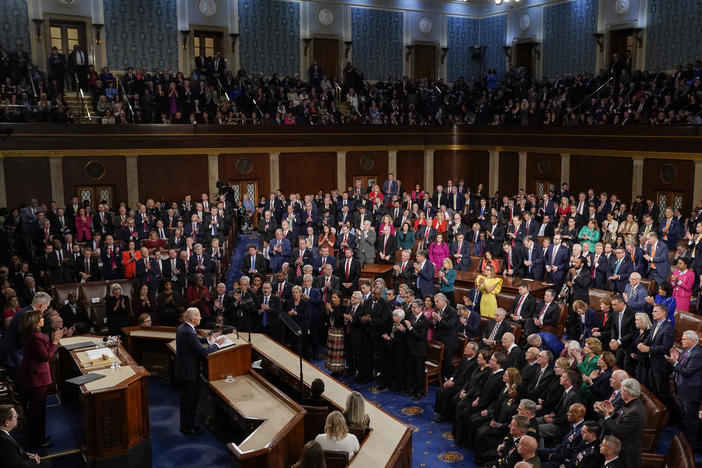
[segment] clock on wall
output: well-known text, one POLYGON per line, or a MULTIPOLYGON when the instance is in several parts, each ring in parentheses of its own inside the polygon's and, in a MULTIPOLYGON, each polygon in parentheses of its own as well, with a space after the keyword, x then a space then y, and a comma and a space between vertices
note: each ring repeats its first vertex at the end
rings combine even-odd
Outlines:
POLYGON ((334 16, 332 11, 326 8, 322 8, 318 13, 318 20, 322 25, 327 26, 331 25, 332 24, 334 20, 334 16))
POLYGON ((432 20, 428 17, 425 16, 421 18, 420 19, 418 23, 418 27, 421 32, 425 34, 427 34, 431 32, 433 25, 432 20))
POLYGON ((199 12, 205 16, 212 16, 216 14, 217 10, 217 4, 215 0, 199 0, 198 6, 199 12))
POLYGON ((629 11, 631 5, 631 1, 629 0, 617 0, 615 6, 616 11, 619 15, 623 15, 629 11))

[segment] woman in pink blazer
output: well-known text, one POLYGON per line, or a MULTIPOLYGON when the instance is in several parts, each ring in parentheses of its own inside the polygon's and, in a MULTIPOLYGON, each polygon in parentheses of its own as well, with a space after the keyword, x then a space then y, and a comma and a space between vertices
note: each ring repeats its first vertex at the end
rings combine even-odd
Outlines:
POLYGON ((58 343, 64 332, 59 330, 52 334, 51 340, 41 331, 44 321, 41 310, 32 309, 24 312, 21 318, 20 325, 23 336, 23 348, 24 354, 20 370, 20 379, 28 406, 27 417, 27 443, 30 448, 38 448, 46 445, 45 435, 46 417, 46 396, 48 387, 52 382, 49 361, 55 352, 58 343))
POLYGON ((76 237, 76 242, 88 241, 92 240, 91 225, 92 227, 91 217, 87 215, 85 209, 81 207, 78 212, 75 219, 76 237))
POLYGON ((689 260, 682 258, 680 258, 677 263, 678 271, 673 272, 671 279, 671 282, 673 286, 673 297, 675 298, 677 306, 675 310, 680 310, 685 312, 689 312, 690 306, 690 299, 694 282, 694 272, 688 269, 689 265, 689 260))
POLYGON ((434 242, 430 244, 428 256, 430 261, 435 265, 435 271, 438 272, 442 267, 444 259, 449 257, 449 250, 448 245, 443 239, 443 234, 439 232, 437 234, 434 242))

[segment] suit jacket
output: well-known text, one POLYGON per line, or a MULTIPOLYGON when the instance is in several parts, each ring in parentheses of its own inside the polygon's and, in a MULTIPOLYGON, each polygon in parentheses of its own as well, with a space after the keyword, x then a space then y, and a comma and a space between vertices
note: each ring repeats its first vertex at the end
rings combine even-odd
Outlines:
POLYGON ((452 242, 450 245, 450 258, 454 264, 454 268, 459 271, 468 271, 472 264, 470 256, 470 246, 466 240, 461 244, 460 251, 458 242, 452 242), (460 255, 460 257, 456 257, 456 255, 460 255))
POLYGON ((376 251, 375 250, 376 234, 374 230, 370 230, 366 233, 362 232, 364 231, 359 231, 357 252, 359 259, 362 263, 374 263, 376 251))
POLYGON ((556 405, 553 412, 555 413, 554 424, 561 427, 562 431, 569 423, 567 419, 567 412, 571 405, 576 403, 580 403, 581 401, 578 389, 574 386, 566 393, 565 391, 556 405))
POLYGON ((198 262, 198 257, 194 252, 189 261, 188 268, 189 273, 194 274, 202 274, 203 278, 203 282, 205 286, 212 286, 213 279, 212 275, 214 271, 215 265, 208 254, 204 253, 201 254, 202 259, 201 266, 198 262))
POLYGON ((473 358, 463 358, 459 363, 454 370, 453 376, 451 378, 455 386, 459 389, 463 387, 470 379, 470 378, 477 367, 477 360, 474 356, 473 358))
MULTIPOLYGON (((621 346, 628 352, 632 352, 633 341, 637 331, 635 327, 635 312, 627 306, 622 313, 623 315, 621 322, 621 346)), ((616 312, 612 311, 610 320, 611 324, 611 340, 619 340, 620 334, 618 316, 616 312)))
MULTIPOLYGON (((542 319, 543 325, 547 325, 556 326, 560 315, 560 309, 554 300, 549 305, 546 309, 542 319)), ((538 319, 543 309, 546 304, 544 300, 539 300, 535 309, 533 317, 534 319, 538 319)))
POLYGON ((44 333, 38 331, 23 337, 23 357, 21 365, 20 375, 22 386, 26 389, 34 388, 49 385, 52 381, 49 366, 49 361, 55 352, 57 348, 44 333))
POLYGON ((502 244, 505 239, 505 235, 506 231, 503 225, 498 222, 493 229, 493 225, 489 224, 485 227, 486 232, 492 233, 493 237, 486 237, 489 250, 495 255, 500 255, 502 251, 502 244))
POLYGON ((589 302, 589 289, 591 285, 591 277, 590 270, 585 266, 572 278, 573 288, 573 294, 572 298, 574 302, 576 300, 581 300, 588 304, 589 302))
POLYGON ((171 236, 168 241, 167 246, 168 249, 172 249, 181 250, 185 248, 186 248, 186 240, 185 236, 181 236, 177 240, 175 236, 171 236))
POLYGON ((417 286, 423 297, 434 294, 434 266, 432 262, 426 259, 423 266, 417 273, 417 286))
POLYGON ((184 260, 179 257, 175 259, 175 268, 180 271, 177 274, 173 272, 171 265, 171 259, 162 260, 162 277, 176 282, 181 288, 185 286, 186 266, 184 260))
POLYGON ((85 307, 80 302, 76 302, 76 310, 75 315, 72 308, 68 303, 62 307, 60 311, 60 315, 63 321, 65 327, 69 328, 77 323, 81 323, 86 324, 89 328, 92 324, 85 307))
POLYGON ((634 265, 631 260, 630 256, 627 252, 621 263, 617 272, 615 273, 616 267, 619 260, 615 257, 612 258, 608 265, 606 274, 607 278, 616 274, 619 275, 619 279, 610 281, 610 291, 623 293, 628 285, 629 275, 634 272, 634 265))
MULTIPOLYGON (((522 303, 520 313, 521 318, 522 316, 522 321, 517 321, 510 319, 512 321, 523 325, 527 319, 528 320, 533 317, 536 307, 537 302, 535 297, 529 293, 526 297, 522 303)), ((514 300, 511 308, 509 312, 510 316, 516 314, 519 303, 522 296, 521 295, 517 295, 514 300)))
MULTIPOLYGON (((340 259, 343 259, 343 255, 342 244, 344 240, 344 233, 339 233, 336 238, 335 244, 335 248, 340 254, 340 259)), ((346 241, 347 247, 355 251, 356 247, 356 235, 349 233, 346 241)))
POLYGON ((517 247, 511 249, 509 253, 503 251, 504 267, 505 272, 510 269, 513 269, 513 277, 518 276, 522 266, 523 266, 523 262, 522 253, 517 247))
POLYGON ((85 257, 81 254, 78 258, 75 263, 75 268, 77 272, 90 274, 90 278, 86 281, 97 281, 101 279, 100 270, 96 256, 91 256, 88 263, 89 264, 87 268, 86 267, 85 257))
MULTIPOLYGON (((323 264, 321 255, 314 258, 313 266, 314 268, 314 273, 320 275, 325 274, 322 268, 323 264)), ((329 264, 332 265, 333 271, 335 274, 337 271, 337 261, 335 257, 328 255, 325 260, 325 264, 329 264)))
POLYGON ((219 349, 215 343, 206 347, 202 345, 208 341, 203 337, 198 337, 194 328, 188 323, 184 323, 179 326, 176 335, 175 377, 180 381, 185 381, 192 382, 198 379, 200 372, 200 361, 206 355, 219 349))
MULTIPOLYGON (((254 265, 255 273, 265 275, 266 269, 266 261, 262 254, 256 253, 254 256, 254 265)), ((249 254, 245 254, 242 263, 241 271, 243 275, 250 276, 251 262, 251 257, 249 254)))
POLYGON ((554 370, 549 366, 547 366, 542 373, 540 367, 535 373, 532 386, 526 388, 526 397, 536 401, 540 398, 545 398, 544 393, 550 386, 552 381, 556 376, 554 370), (539 379, 539 374, 542 377, 539 379))
POLYGON ((674 365, 674 370, 676 375, 675 379, 678 395, 680 399, 688 402, 699 402, 702 397, 702 347, 695 345, 686 354, 685 351, 674 365))
MULTIPOLYGON (((502 336, 507 332, 511 331, 511 328, 507 320, 503 320, 500 324, 496 334, 495 335, 494 340, 496 343, 500 343, 502 336)), ((490 319, 487 326, 483 329, 482 336, 484 338, 489 338, 497 322, 493 319, 490 319)))
POLYGON ((3 431, 0 431, 0 459, 5 460, 4 465, 15 468, 36 468, 40 466, 34 460, 29 458, 23 448, 15 440, 12 436, 8 435, 3 431))
MULTIPOLYGON (((332 291, 338 291, 340 288, 341 282, 338 276, 332 274, 329 280, 330 287, 328 291, 326 291, 328 296, 332 291)), ((313 286, 321 291, 323 296, 325 292, 324 290, 326 283, 326 275, 320 275, 313 281, 313 286)), ((331 299, 329 295, 328 300, 331 299)))
POLYGON ((627 303, 627 307, 631 308, 635 312, 645 312, 647 309, 646 297, 649 295, 644 285, 642 284, 637 285, 635 289, 633 295, 631 291, 633 287, 629 284, 627 284, 624 291, 626 293, 628 298, 627 303))
POLYGON ((507 357, 507 362, 505 368, 513 367, 517 369, 521 369, 524 365, 525 361, 525 355, 523 350, 519 346, 515 345, 507 354, 506 348, 504 351, 507 357))
POLYGON ((480 317, 480 313, 475 311, 470 311, 465 325, 459 321, 458 325, 458 329, 459 333, 465 334, 468 340, 472 340, 473 338, 480 337, 480 328, 481 322, 480 317))
POLYGON ((148 285, 150 291, 158 290, 159 284, 159 280, 161 277, 161 272, 158 265, 158 262, 152 258, 149 258, 149 269, 147 272, 145 259, 142 258, 136 261, 136 275, 139 286, 148 285))
POLYGON ((557 267, 556 272, 546 272, 546 279, 554 283, 559 284, 562 282, 565 277, 566 272, 569 261, 570 255, 568 247, 562 244, 558 248, 554 257, 553 251, 556 245, 552 244, 548 248, 544 261, 544 265, 553 266, 557 267))
POLYGON ((575 449, 579 446, 582 440, 581 432, 584 422, 584 420, 571 427, 569 431, 558 445, 552 448, 544 449, 543 454, 546 459, 543 461, 562 462, 570 457, 573 454, 575 449))
POLYGON ((673 216, 670 221, 668 228, 667 239, 665 238, 665 234, 663 230, 668 222, 666 218, 661 220, 659 228, 659 234, 658 236, 661 242, 664 242, 667 246, 669 250, 673 250, 676 248, 677 244, 680 239, 681 235, 684 231, 684 229, 680 224, 678 220, 673 216))
MULTIPOLYGON (((586 310, 585 316, 585 320, 579 319, 579 322, 581 326, 581 344, 584 345, 584 340, 592 336, 592 328, 602 328, 601 322, 596 312, 588 306, 586 310)), ((604 340, 602 344, 606 344, 604 340)))
POLYGON ((408 261, 403 271, 402 266, 402 262, 400 261, 397 265, 401 270, 397 272, 393 272, 395 279, 394 284, 396 292, 401 284, 407 284, 410 288, 414 288, 416 282, 416 278, 414 269, 411 261, 408 261))
POLYGON ((529 266, 525 265, 523 261, 527 261, 529 257, 529 253, 527 247, 522 247, 521 252, 522 261, 517 276, 525 278, 540 280, 543 278, 544 267, 543 254, 542 256, 543 249, 537 246, 535 242, 532 248, 532 255, 531 260, 533 265, 529 269, 529 266))
POLYGON ((412 329, 408 330, 406 334, 408 350, 411 356, 422 357, 427 355, 427 331, 430 326, 429 321, 424 314, 420 314, 417 320, 413 315, 408 318, 412 325, 412 329))
POLYGON ((625 467, 637 467, 641 466, 641 440, 646 420, 646 411, 643 403, 640 398, 636 398, 625 404, 620 413, 613 413, 611 417, 604 420, 603 424, 605 434, 610 434, 619 438, 622 443, 622 448, 619 455, 625 467))
MULTIPOLYGON (((670 266, 668 258, 668 248, 666 244, 659 240, 656 245, 655 254, 652 258, 649 264, 649 271, 648 276, 654 280, 660 277, 661 281, 666 279, 670 272, 670 266), (652 265, 655 265, 655 275, 653 271, 652 265)), ((646 245, 646 253, 650 256, 653 245, 646 245)))
POLYGON ((440 320, 435 323, 434 328, 434 338, 444 344, 446 356, 450 356, 449 351, 456 348, 458 337, 458 328, 459 322, 456 310, 447 303, 440 320))
POLYGON ((386 236, 382 235, 377 237, 376 248, 379 254, 385 253, 385 255, 389 255, 391 257, 390 262, 395 263, 396 239, 394 235, 391 234, 387 236, 387 242, 386 240, 386 236))
POLYGON ((110 255, 109 248, 106 244, 101 250, 101 257, 103 265, 102 270, 102 279, 107 280, 118 279, 123 277, 122 250, 117 246, 113 244, 113 256, 110 255), (112 268, 113 257, 114 257, 115 268, 112 268))

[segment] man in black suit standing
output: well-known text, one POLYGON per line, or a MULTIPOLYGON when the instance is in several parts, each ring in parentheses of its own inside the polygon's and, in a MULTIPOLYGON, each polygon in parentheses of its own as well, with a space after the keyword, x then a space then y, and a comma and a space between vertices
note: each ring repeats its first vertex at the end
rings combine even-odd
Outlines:
POLYGON ((557 326, 560 313, 560 309, 554 300, 556 294, 553 289, 547 289, 544 294, 544 299, 538 302, 533 317, 525 321, 525 332, 527 336, 532 334, 541 332, 543 326, 546 325, 557 326))
POLYGON ((358 289, 358 282, 361 272, 361 266, 358 260, 354 258, 352 248, 346 248, 344 252, 345 258, 339 262, 339 274, 341 282, 341 290, 345 297, 358 289))
POLYGON ((53 466, 50 460, 41 460, 38 454, 30 453, 26 453, 23 449, 9 433, 17 426, 18 420, 18 416, 13 406, 8 404, 0 406, 0 459, 4 460, 3 466, 22 468, 45 468, 53 466))
POLYGON ((273 293, 272 283, 266 281, 262 286, 262 293, 258 307, 258 325, 257 329, 265 333, 278 342, 282 344, 284 337, 284 331, 283 324, 279 317, 282 307, 282 302, 281 298, 273 293))
POLYGON ((621 384, 621 396, 625 403, 621 411, 615 412, 614 407, 608 400, 598 407, 598 411, 604 418, 604 432, 608 435, 613 435, 622 441, 622 448, 619 454, 623 466, 627 468, 641 466, 641 441, 646 422, 646 409, 640 397, 641 387, 638 381, 632 378, 627 378, 621 384))
POLYGON ((175 374, 180 387, 180 431, 185 435, 197 435, 203 431, 194 423, 198 397, 198 382, 200 374, 200 360, 205 356, 219 349, 220 345, 224 342, 224 338, 214 334, 209 338, 198 337, 196 327, 200 325, 201 315, 197 308, 192 307, 185 310, 185 321, 178 329, 176 335, 176 345, 177 349, 175 363, 175 374), (202 346, 208 342, 208 346, 202 346))
POLYGON ((423 306, 422 301, 417 299, 411 304, 412 318, 404 320, 404 326, 407 330, 408 362, 409 385, 408 394, 415 401, 421 399, 424 395, 424 382, 425 362, 427 354, 427 331, 430 325, 428 320, 422 312, 423 306))
POLYGON ((669 383, 673 368, 671 364, 665 359, 673 345, 675 338, 675 332, 674 327, 667 319, 667 307, 662 304, 658 304, 653 307, 652 315, 653 324, 649 333, 645 340, 637 345, 637 351, 643 353, 648 353, 649 361, 649 388, 661 401, 666 407, 672 407, 672 403, 670 396, 669 383))
POLYGON ((458 343, 458 316, 456 311, 448 302, 448 300, 443 293, 437 293, 434 297, 435 308, 432 317, 434 323, 435 335, 437 340, 444 344, 444 359, 442 369, 443 374, 446 379, 450 378, 453 373, 453 369, 452 358, 458 343))
POLYGON ((382 288, 375 286, 372 291, 372 296, 364 304, 364 313, 368 314, 370 318, 368 325, 367 331, 370 341, 372 352, 370 357, 369 368, 373 368, 373 360, 375 359, 375 366, 376 374, 380 374, 377 390, 384 390, 387 386, 387 343, 392 327, 392 311, 389 303, 382 298, 382 288))
POLYGON ((574 385, 579 382, 579 376, 574 370, 568 370, 560 376, 560 385, 563 387, 564 391, 552 412, 538 419, 540 437, 547 442, 545 446, 549 446, 548 441, 552 439, 560 440, 567 432, 569 423, 567 414, 571 406, 576 403, 581 403, 578 389, 574 385))
POLYGON ((452 402, 454 396, 458 394, 463 387, 470 379, 477 366, 477 361, 476 357, 479 349, 477 343, 469 341, 464 348, 463 357, 459 364, 455 369, 454 373, 449 379, 444 382, 443 387, 438 390, 436 396, 434 409, 439 415, 437 422, 448 421, 452 419, 452 411, 453 407, 452 402))
POLYGON ((617 362, 617 367, 624 369, 631 353, 633 353, 633 342, 637 330, 635 326, 635 312, 629 308, 621 295, 618 294, 612 297, 612 306, 611 333, 609 345, 610 350, 616 354, 617 362))
POLYGON ((168 279, 172 282, 174 289, 182 293, 185 286, 186 270, 186 266, 184 260, 176 255, 177 253, 175 249, 171 248, 168 252, 168 259, 162 261, 162 276, 164 279, 168 279))
POLYGON ((256 245, 252 244, 247 245, 248 253, 243 257, 241 270, 243 275, 254 277, 256 274, 265 275, 266 270, 265 259, 261 253, 257 253, 256 245))

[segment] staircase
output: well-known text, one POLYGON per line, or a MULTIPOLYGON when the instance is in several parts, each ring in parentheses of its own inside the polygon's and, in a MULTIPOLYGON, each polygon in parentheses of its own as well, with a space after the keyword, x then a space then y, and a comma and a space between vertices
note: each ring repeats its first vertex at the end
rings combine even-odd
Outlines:
POLYGON ((96 114, 91 97, 86 95, 83 100, 89 111, 92 119, 88 118, 85 111, 85 107, 81 106, 81 99, 78 92, 72 91, 66 91, 64 94, 64 99, 68 107, 69 111, 74 117, 76 123, 97 124, 96 114))

